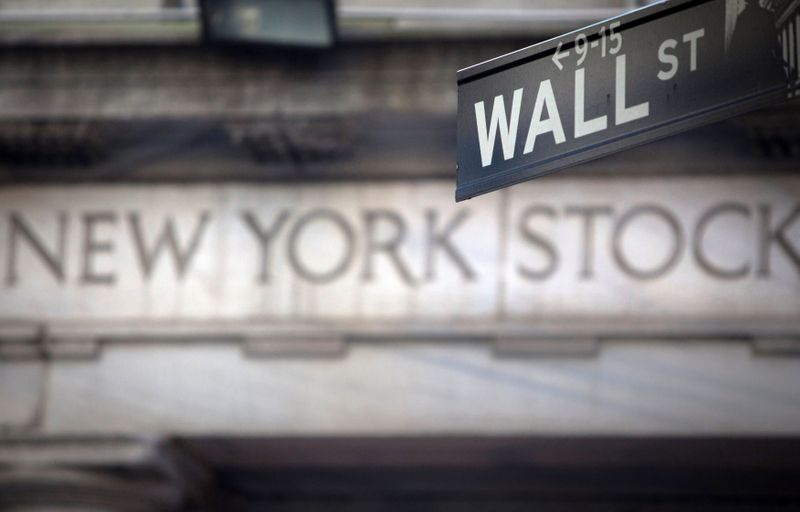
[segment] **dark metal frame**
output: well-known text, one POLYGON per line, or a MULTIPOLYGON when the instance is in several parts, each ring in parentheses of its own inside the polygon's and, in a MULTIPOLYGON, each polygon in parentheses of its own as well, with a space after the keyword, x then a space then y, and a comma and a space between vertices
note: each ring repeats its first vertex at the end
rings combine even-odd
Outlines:
MULTIPOLYGON (((244 39, 232 39, 216 37, 211 37, 211 30, 209 22, 209 18, 210 6, 217 0, 199 0, 198 4, 200 8, 199 15, 202 33, 203 42, 216 44, 231 47, 253 48, 262 47, 293 48, 292 49, 306 50, 325 49, 328 47, 323 47, 300 45, 292 45, 254 41, 248 41, 244 39)), ((319 0, 326 4, 328 27, 333 37, 333 44, 335 45, 339 38, 337 29, 336 0, 319 0)))

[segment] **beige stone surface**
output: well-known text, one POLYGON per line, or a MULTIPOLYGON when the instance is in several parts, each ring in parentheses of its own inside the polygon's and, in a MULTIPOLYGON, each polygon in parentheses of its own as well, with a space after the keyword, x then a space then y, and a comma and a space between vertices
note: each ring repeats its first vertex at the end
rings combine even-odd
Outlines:
POLYGON ((0 429, 8 432, 23 431, 36 427, 41 419, 41 412, 46 400, 48 370, 45 364, 40 361, 18 361, 12 364, 0 360, 0 429))
POLYGON ((544 179, 460 204, 453 203, 451 182, 431 181, 359 184, 257 185, 10 187, 0 190, 0 260, 2 264, 0 321, 91 323, 95 321, 157 322, 217 321, 350 322, 359 323, 448 321, 533 323, 560 320, 691 321, 797 324, 800 307, 800 263, 795 259, 800 243, 800 181, 790 177, 674 177, 544 179), (253 228, 276 233, 262 246, 253 228))
POLYGON ((213 344, 159 345, 109 346, 98 361, 53 364, 41 431, 48 434, 162 432, 282 435, 429 434, 434 433, 493 434, 527 433, 540 434, 797 434, 800 430, 800 373, 797 359, 755 357, 746 344, 683 341, 679 342, 606 342, 597 358, 569 359, 531 358, 495 358, 485 346, 470 344, 391 343, 354 345, 341 359, 247 359, 237 347, 213 344))

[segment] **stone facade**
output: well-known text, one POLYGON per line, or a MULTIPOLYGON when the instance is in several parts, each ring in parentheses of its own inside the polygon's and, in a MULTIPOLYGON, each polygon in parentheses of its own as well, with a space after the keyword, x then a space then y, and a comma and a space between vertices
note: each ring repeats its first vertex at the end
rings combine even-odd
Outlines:
MULTIPOLYGON (((392 464, 469 477, 481 492, 522 492, 505 472, 495 481, 469 473, 477 467, 523 468, 531 476, 543 467, 558 467, 577 495, 626 496, 623 486, 590 483, 605 460, 634 491, 673 497, 660 478, 676 467, 708 472, 730 463, 732 478, 764 467, 776 480, 748 479, 743 492, 790 495, 797 464, 784 456, 800 431, 800 258, 797 105, 776 107, 647 146, 459 205, 454 204, 456 69, 530 43, 518 38, 348 41, 328 52, 234 51, 187 44, 52 46, 40 44, 0 48, 0 508, 21 503, 128 510, 223 509, 214 490, 236 488, 241 496, 269 496, 291 474, 324 497, 350 492, 330 484, 329 470, 369 483, 369 466, 394 476, 392 464), (651 452, 634 438, 676 436, 689 440, 718 435, 768 438, 741 458, 720 455, 742 444, 660 445, 642 471, 626 454, 651 452), (520 444, 446 440, 450 437, 535 436, 546 440, 516 457, 520 444), (435 445, 354 445, 347 438, 438 437, 435 445), (584 451, 582 438, 624 439, 584 451), (560 435, 570 438, 556 450, 547 444, 560 435), (608 448, 621 458, 591 459, 608 448), (258 443, 294 436, 300 441, 258 443)), ((406 489, 449 492, 417 483, 406 489)))

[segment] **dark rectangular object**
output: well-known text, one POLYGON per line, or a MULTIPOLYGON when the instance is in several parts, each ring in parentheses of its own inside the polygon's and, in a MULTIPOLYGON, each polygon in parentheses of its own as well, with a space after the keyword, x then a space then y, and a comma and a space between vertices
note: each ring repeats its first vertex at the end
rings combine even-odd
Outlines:
POLYGON ((459 201, 554 172, 554 171, 705 124, 718 121, 794 95, 800 50, 795 49, 799 19, 795 2, 776 3, 777 8, 763 8, 756 1, 718 0, 676 0, 662 2, 458 71, 458 163, 456 201, 459 201))
POLYGON ((324 48, 332 46, 336 41, 335 0, 201 0, 204 37, 207 41, 238 44, 289 46, 293 47, 324 48))

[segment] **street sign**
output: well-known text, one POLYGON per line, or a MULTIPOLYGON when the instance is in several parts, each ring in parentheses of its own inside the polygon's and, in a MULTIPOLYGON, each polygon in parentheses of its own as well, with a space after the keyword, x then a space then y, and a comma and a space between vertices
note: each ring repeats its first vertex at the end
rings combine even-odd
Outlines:
POLYGON ((554 171, 711 122, 718 121, 793 95, 798 84, 798 62, 800 58, 800 19, 797 0, 772 0, 762 6, 758 0, 675 0, 661 2, 465 69, 458 72, 458 161, 456 201, 462 200, 554 172, 554 171))

